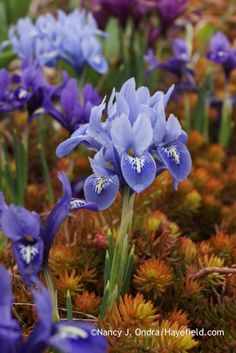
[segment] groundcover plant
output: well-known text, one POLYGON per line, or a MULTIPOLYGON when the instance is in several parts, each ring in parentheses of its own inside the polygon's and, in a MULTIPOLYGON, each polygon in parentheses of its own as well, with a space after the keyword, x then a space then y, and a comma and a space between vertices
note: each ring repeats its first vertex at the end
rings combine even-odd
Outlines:
POLYGON ((236 1, 154 0, 94 0, 70 1, 2 0, 0 8, 1 17, 0 32, 0 353, 123 353, 233 353, 236 349, 236 149, 235 119, 236 91, 236 1))

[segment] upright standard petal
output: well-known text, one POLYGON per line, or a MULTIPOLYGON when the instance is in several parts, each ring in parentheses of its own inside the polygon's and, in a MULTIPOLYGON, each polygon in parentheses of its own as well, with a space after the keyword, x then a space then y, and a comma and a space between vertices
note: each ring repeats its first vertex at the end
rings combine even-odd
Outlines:
POLYGON ((154 180, 156 175, 156 165, 154 160, 150 153, 146 152, 143 155, 136 157, 131 156, 127 154, 123 154, 121 160, 121 168, 123 176, 128 185, 137 193, 141 192, 147 188, 154 180))
POLYGON ((163 141, 163 143, 167 143, 172 142, 178 139, 182 132, 182 129, 180 124, 178 120, 174 115, 175 114, 170 114, 168 120, 167 118, 166 127, 166 132, 163 141))
POLYGON ((126 115, 122 114, 122 115, 118 117, 112 122, 111 129, 111 135, 113 144, 117 151, 120 155, 123 153, 128 151, 128 150, 132 145, 132 137, 133 135, 131 123, 126 115))
POLYGON ((119 189, 119 180, 117 176, 113 175, 109 177, 97 176, 93 174, 86 179, 84 186, 84 191, 86 200, 93 202, 97 205, 98 209, 101 210, 105 209, 111 205, 115 200, 117 193, 119 189))
POLYGON ((186 146, 182 142, 178 141, 177 141, 172 144, 173 145, 162 146, 164 147, 159 147, 157 151, 160 159, 172 175, 176 181, 183 181, 189 174, 191 170, 192 163, 190 154, 186 146))
POLYGON ((133 126, 132 133, 133 137, 132 135, 133 140, 132 143, 135 155, 140 155, 144 153, 148 149, 152 142, 153 136, 153 131, 150 120, 146 113, 141 113, 137 118, 133 126))

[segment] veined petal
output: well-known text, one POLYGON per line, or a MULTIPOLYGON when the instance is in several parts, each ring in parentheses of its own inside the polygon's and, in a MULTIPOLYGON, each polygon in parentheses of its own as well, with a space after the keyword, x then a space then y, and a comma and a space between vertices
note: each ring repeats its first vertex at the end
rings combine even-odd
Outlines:
POLYGON ((118 153, 121 154, 128 151, 128 150, 132 145, 132 138, 133 134, 132 131, 132 127, 128 117, 126 115, 122 114, 121 116, 116 118, 112 123, 111 128, 111 135, 113 143, 118 153))
POLYGON ((182 132, 182 129, 180 124, 177 118, 172 114, 170 114, 168 120, 167 118, 166 127, 166 131, 163 143, 170 143, 178 139, 182 132))
POLYGON ((42 265, 43 255, 43 242, 40 238, 33 242, 30 241, 20 240, 12 243, 13 252, 15 257, 19 272, 25 283, 29 285, 31 277, 37 276, 40 270, 42 265))
POLYGON ((141 87, 137 90, 137 94, 139 102, 142 104, 143 104, 147 105, 149 102, 150 96, 149 89, 146 87, 143 86, 141 87))
POLYGON ((98 209, 101 210, 105 209, 111 205, 114 201, 116 197, 117 193, 119 189, 119 180, 117 176, 115 175, 108 177, 99 177, 93 174, 86 179, 84 186, 85 199, 96 204, 97 204, 98 209))
POLYGON ((173 145, 165 146, 158 148, 158 155, 161 160, 172 175, 176 181, 182 181, 187 178, 190 172, 192 164, 190 154, 186 146, 181 142, 180 141, 176 141, 173 145))
POLYGON ((154 160, 150 153, 147 152, 139 157, 132 157, 126 153, 122 155, 121 162, 121 167, 122 173, 126 182, 134 191, 138 193, 144 190, 152 183, 155 178, 156 174, 156 165, 154 160))
POLYGON ((127 116, 129 116, 129 106, 123 95, 121 93, 117 93, 116 96, 116 115, 121 116, 123 114, 127 116))
POLYGON ((148 148, 152 142, 153 136, 153 131, 149 117, 145 113, 141 113, 137 118, 133 126, 133 147, 135 154, 140 155, 144 153, 148 148))
POLYGON ((166 120, 161 118, 158 118, 156 123, 153 129, 153 142, 158 145, 162 143, 165 135, 166 129, 166 120))

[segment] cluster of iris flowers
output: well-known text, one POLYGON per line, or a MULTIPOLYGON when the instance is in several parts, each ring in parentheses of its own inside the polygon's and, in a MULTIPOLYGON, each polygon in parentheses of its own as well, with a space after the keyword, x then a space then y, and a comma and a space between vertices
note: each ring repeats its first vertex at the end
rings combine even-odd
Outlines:
POLYGON ((57 156, 61 157, 67 154, 81 143, 85 143, 90 149, 96 152, 94 158, 89 160, 94 173, 85 181, 84 190, 85 195, 88 200, 97 204, 99 209, 105 209, 113 203, 119 190, 123 191, 125 187, 129 187, 133 192, 142 192, 149 186, 159 174, 165 170, 169 170, 173 177, 175 187, 188 176, 191 168, 191 157, 186 147, 187 139, 187 134, 183 131, 177 118, 172 113, 166 120, 165 107, 173 90, 173 85, 166 94, 158 91, 151 97, 147 87, 141 87, 136 90, 134 79, 130 79, 124 84, 119 93, 114 90, 106 106, 105 100, 99 106, 92 109, 89 123, 82 126, 73 133, 70 138, 59 145, 57 149, 57 156), (101 118, 106 107, 107 118, 104 123, 101 118))
POLYGON ((102 46, 98 38, 102 38, 107 37, 105 33, 98 29, 97 24, 92 14, 77 10, 69 14, 65 14, 61 9, 57 14, 57 18, 49 14, 39 16, 34 23, 27 17, 18 21, 16 26, 10 28, 9 33, 9 38, 2 47, 10 44, 17 55, 23 62, 25 67, 35 62, 41 66, 55 66, 59 60, 63 60, 67 62, 79 73, 82 71, 85 65, 89 65, 96 71, 103 74, 108 70, 107 62, 102 53, 102 46))

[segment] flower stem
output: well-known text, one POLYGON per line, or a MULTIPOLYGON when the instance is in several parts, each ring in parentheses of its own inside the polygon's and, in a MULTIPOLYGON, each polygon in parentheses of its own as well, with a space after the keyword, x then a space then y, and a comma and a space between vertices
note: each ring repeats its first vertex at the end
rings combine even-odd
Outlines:
POLYGON ((126 188, 123 195, 123 200, 120 226, 118 236, 113 250, 113 254, 107 253, 106 259, 106 263, 105 267, 110 268, 109 275, 107 279, 107 283, 105 285, 106 291, 106 295, 103 300, 101 312, 103 317, 105 315, 106 309, 110 306, 118 299, 120 294, 123 293, 124 295, 124 288, 128 288, 128 283, 124 283, 129 281, 130 277, 127 273, 127 267, 129 267, 129 273, 132 269, 133 249, 131 254, 129 254, 129 244, 130 232, 132 223, 134 196, 131 192, 129 188, 126 188))
POLYGON ((59 321, 60 319, 58 310, 57 299, 56 291, 55 291, 53 282, 51 273, 49 268, 47 264, 43 266, 43 269, 45 278, 50 297, 51 297, 53 308, 53 320, 55 321, 59 321))

